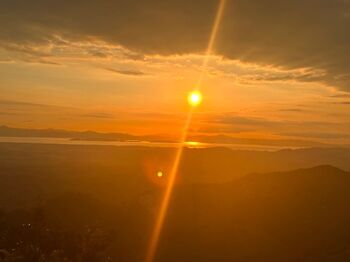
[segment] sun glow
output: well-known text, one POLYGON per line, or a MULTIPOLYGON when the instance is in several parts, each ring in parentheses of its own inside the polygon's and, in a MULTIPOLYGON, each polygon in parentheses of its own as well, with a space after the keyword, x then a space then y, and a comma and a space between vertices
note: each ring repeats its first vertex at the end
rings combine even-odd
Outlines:
POLYGON ((202 101, 202 96, 201 92, 197 91, 192 91, 188 96, 188 102, 191 106, 195 106, 199 105, 202 101))

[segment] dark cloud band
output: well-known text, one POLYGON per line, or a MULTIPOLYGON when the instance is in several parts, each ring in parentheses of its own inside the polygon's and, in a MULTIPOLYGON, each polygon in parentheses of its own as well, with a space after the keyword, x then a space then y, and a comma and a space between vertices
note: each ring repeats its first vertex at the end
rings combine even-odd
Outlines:
MULTIPOLYGON (((89 0, 63 1, 37 0, 3 0, 0 4, 0 20, 2 27, 0 34, 0 45, 9 46, 14 43, 22 46, 53 41, 53 35, 61 35, 71 40, 92 39, 99 39, 109 43, 120 44, 130 49, 149 54, 179 54, 204 51, 206 47, 218 2, 214 0, 187 1, 183 0, 155 0, 151 1, 137 0, 105 0, 95 1, 89 0)), ((350 42, 350 2, 346 0, 265 0, 230 0, 227 4, 222 25, 220 29, 215 52, 228 58, 249 62, 279 66, 285 68, 314 68, 326 72, 319 78, 310 80, 324 83, 350 92, 350 62, 348 58, 350 42)))

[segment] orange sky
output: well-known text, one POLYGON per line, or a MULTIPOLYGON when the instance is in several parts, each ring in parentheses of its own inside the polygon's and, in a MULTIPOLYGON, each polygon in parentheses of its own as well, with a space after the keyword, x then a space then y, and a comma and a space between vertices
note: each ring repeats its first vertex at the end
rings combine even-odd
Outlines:
MULTIPOLYGON (((59 24, 38 5, 28 6, 32 14, 42 15, 41 19, 35 19, 18 9, 11 2, 4 6, 2 20, 9 30, 0 35, 0 125, 31 128, 56 128, 74 130, 93 130, 107 132, 124 132, 134 134, 161 134, 167 136, 177 136, 183 125, 188 106, 186 99, 188 93, 194 88, 199 76, 205 70, 205 77, 202 83, 203 103, 196 111, 191 129, 194 133, 211 135, 222 134, 243 137, 263 137, 307 139, 335 143, 350 143, 349 90, 346 73, 347 63, 341 52, 349 51, 344 43, 326 38, 334 48, 333 54, 328 56, 319 40, 332 35, 343 35, 338 24, 323 26, 320 16, 327 13, 327 9, 308 10, 302 2, 290 3, 291 11, 285 14, 290 20, 284 20, 282 8, 279 15, 267 10, 256 1, 255 5, 237 1, 235 10, 229 0, 218 35, 218 41, 204 69, 202 65, 215 10, 215 1, 205 0, 195 13, 191 3, 169 1, 168 5, 146 6, 141 14, 148 17, 148 12, 156 14, 148 19, 132 20, 132 16, 139 17, 141 11, 131 2, 122 6, 129 13, 129 20, 107 13, 91 26, 88 18, 94 11, 106 8, 102 1, 98 9, 90 3, 71 20, 59 24), (288 34, 280 34, 277 22, 283 23, 285 32, 295 32, 287 42, 288 34), (297 16, 298 8, 305 11, 305 15, 297 16), (266 45, 266 36, 269 36, 270 45, 266 45), (252 19, 248 22, 241 12, 252 19), (21 18, 15 24, 15 16, 21 18), (186 23, 188 17, 193 23, 186 23), (262 29, 266 35, 259 34, 262 29), (231 20, 234 13, 236 20, 231 20), (252 23, 259 18, 259 23, 252 23), (315 28, 323 29, 315 32, 315 28), (11 32, 17 33, 15 38, 11 32)), ((72 2, 62 1, 60 8, 51 11, 58 17, 67 12, 61 19, 69 19, 72 2)), ((345 7, 334 5, 340 16, 345 7)), ((343 26, 350 21, 341 19, 343 26)), ((108 8, 122 8, 116 4, 108 8)))

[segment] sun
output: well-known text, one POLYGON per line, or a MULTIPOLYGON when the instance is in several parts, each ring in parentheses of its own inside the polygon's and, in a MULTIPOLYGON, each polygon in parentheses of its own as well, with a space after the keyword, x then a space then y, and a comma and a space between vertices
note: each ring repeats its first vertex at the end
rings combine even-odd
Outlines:
POLYGON ((202 94, 198 91, 193 91, 189 93, 188 98, 188 103, 192 106, 197 106, 201 103, 202 99, 202 94))
POLYGON ((158 171, 157 173, 157 177, 160 178, 164 177, 162 176, 164 175, 162 171, 158 171))

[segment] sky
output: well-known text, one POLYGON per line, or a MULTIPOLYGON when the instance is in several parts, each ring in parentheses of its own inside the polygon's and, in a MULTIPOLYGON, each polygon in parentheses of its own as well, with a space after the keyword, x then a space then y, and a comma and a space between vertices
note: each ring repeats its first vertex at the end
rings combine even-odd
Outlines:
POLYGON ((339 144, 350 143, 350 33, 350 0, 227 0, 222 19, 207 66, 203 67, 203 61, 218 6, 219 0, 154 0, 150 1, 138 0, 75 0, 52 1, 48 0, 1 0, 0 5, 0 125, 25 128, 50 128, 74 130, 91 130, 103 132, 123 132, 138 135, 157 135, 175 137, 181 133, 189 109, 186 98, 188 93, 193 90, 200 75, 205 72, 201 87, 203 102, 195 111, 190 129, 191 134, 210 135, 228 135, 234 137, 279 139, 300 139, 339 144))

